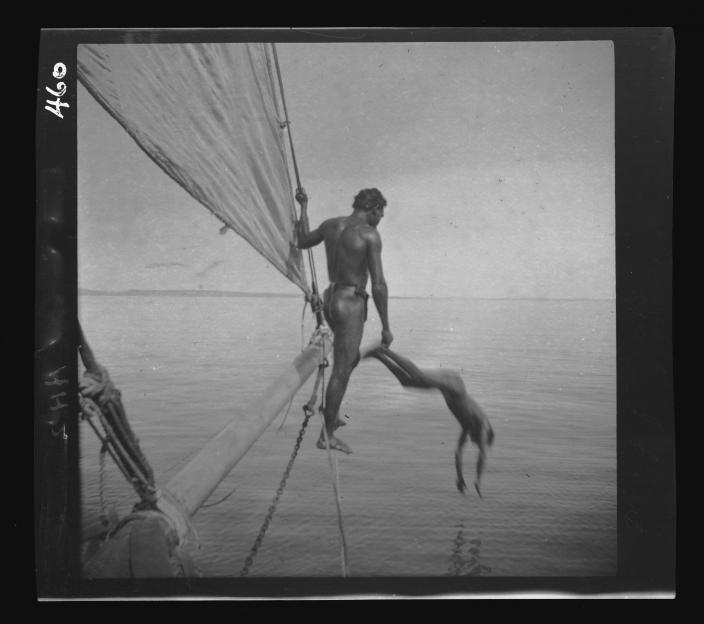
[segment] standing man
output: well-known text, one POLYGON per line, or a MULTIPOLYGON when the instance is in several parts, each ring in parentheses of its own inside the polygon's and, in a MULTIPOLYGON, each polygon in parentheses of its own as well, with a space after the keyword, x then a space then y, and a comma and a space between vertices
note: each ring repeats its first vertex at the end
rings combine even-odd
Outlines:
POLYGON ((334 355, 333 370, 327 391, 324 411, 325 426, 316 445, 325 450, 325 431, 331 448, 351 454, 349 446, 333 434, 344 422, 339 417, 338 412, 352 372, 360 360, 360 346, 367 314, 368 295, 365 288, 370 275, 372 296, 382 323, 382 345, 389 346, 393 340, 388 318, 388 293, 381 262, 382 241, 376 228, 384 215, 385 199, 377 188, 363 189, 354 198, 352 215, 325 220, 317 229, 310 231, 307 214, 307 196, 304 190, 299 188, 296 193, 296 199, 301 206, 301 216, 296 228, 298 249, 306 249, 324 242, 330 283, 323 296, 324 315, 334 334, 334 355))

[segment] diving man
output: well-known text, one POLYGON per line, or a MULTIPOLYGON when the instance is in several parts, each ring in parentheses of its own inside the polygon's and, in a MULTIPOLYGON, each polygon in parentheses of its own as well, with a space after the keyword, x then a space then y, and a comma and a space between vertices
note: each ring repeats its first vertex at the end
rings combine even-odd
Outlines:
POLYGON ((455 453, 455 462, 457 477, 456 486, 463 494, 466 487, 462 471, 462 451, 468 437, 479 449, 476 471, 475 487, 481 498, 480 481, 484 469, 487 446, 492 445, 494 438, 493 430, 483 410, 468 394, 462 379, 457 371, 445 369, 420 369, 412 362, 382 345, 365 353, 364 357, 374 357, 385 365, 404 387, 440 390, 448 407, 460 424, 461 430, 455 453))
POLYGON ((301 215, 296 227, 298 249, 306 249, 324 242, 330 283, 323 296, 323 310, 325 318, 334 334, 334 355, 333 370, 326 394, 324 413, 325 427, 317 443, 318 448, 326 449, 326 433, 331 448, 351 454, 350 447, 333 433, 344 423, 337 415, 352 372, 360 360, 360 345, 367 316, 368 295, 365 289, 369 276, 371 280, 371 293, 382 324, 382 344, 389 346, 393 339, 388 318, 388 291, 381 263, 382 242, 377 227, 384 215, 385 199, 377 188, 363 189, 354 197, 352 214, 325 220, 317 229, 310 231, 307 214, 308 197, 303 189, 299 188, 296 193, 296 199, 301 206, 301 215))

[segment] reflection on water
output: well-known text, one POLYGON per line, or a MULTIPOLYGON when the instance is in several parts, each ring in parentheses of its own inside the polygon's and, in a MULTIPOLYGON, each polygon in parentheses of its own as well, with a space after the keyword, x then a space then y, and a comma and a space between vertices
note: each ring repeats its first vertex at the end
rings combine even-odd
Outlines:
POLYGON ((453 543, 452 553, 450 559, 450 566, 448 574, 451 576, 481 576, 482 574, 491 572, 491 568, 481 563, 479 558, 481 542, 477 537, 467 541, 464 537, 464 525, 460 524, 453 543))
MULTIPOLYGON (((379 362, 364 360, 353 373, 340 413, 350 415, 343 436, 355 453, 338 457, 341 500, 352 574, 360 576, 528 575, 594 576, 616 574, 616 400, 615 311, 613 302, 390 300, 395 348, 422 367, 460 370, 468 391, 487 412, 498 437, 488 454, 481 499, 473 490, 464 496, 456 491, 453 450, 460 429, 438 393, 405 390, 379 362)), ((119 389, 132 426, 160 484, 164 484, 211 438, 233 419, 249 411, 272 379, 301 350, 300 303, 297 299, 86 296, 79 299, 81 324, 100 362, 106 366, 119 389)), ((314 387, 312 378, 285 410, 216 489, 209 504, 231 493, 222 503, 201 509, 193 520, 202 545, 194 557, 204 576, 237 576, 261 526, 291 454, 303 418, 302 407, 314 387)), ((249 576, 340 576, 339 534, 327 455, 314 446, 320 423, 313 418, 249 576)), ((99 441, 81 424, 81 482, 84 529, 100 515, 99 441)), ((115 467, 108 464, 104 498, 122 514, 130 510, 135 496, 115 467)), ((372 306, 364 341, 377 340, 381 328, 372 306)), ((477 447, 467 444, 464 461, 473 462, 477 447)), ((313 330, 312 320, 304 330, 307 337, 313 330)))

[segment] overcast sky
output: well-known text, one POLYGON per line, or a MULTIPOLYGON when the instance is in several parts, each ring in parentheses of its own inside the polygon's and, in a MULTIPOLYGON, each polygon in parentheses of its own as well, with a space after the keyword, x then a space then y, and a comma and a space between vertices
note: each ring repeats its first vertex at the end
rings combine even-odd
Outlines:
MULTIPOLYGON (((606 298, 615 297, 614 84, 613 46, 607 42, 413 43, 277 44, 299 169, 310 199, 309 212, 312 227, 328 217, 351 213, 352 197, 363 187, 378 187, 389 201, 381 226, 384 268, 391 295, 414 296, 606 298)), ((220 222, 163 173, 79 84, 78 119, 78 193, 79 287, 95 289, 196 289, 294 293, 299 291, 233 232, 219 236, 220 222)), ((327 282, 322 248, 315 251, 320 282, 327 282)))

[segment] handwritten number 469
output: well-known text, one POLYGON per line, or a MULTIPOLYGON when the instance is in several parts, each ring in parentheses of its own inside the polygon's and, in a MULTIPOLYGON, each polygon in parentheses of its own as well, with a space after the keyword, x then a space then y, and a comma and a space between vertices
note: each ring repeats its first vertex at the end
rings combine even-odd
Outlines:
MULTIPOLYGON (((48 87, 45 87, 47 92, 55 97, 55 100, 51 100, 47 99, 45 109, 56 115, 59 118, 63 119, 63 115, 61 111, 61 107, 69 107, 69 103, 65 102, 62 102, 60 98, 66 94, 67 87, 64 82, 58 82, 56 85, 56 90, 53 90, 48 87)), ((52 76, 58 80, 60 80, 65 77, 67 71, 66 66, 60 62, 54 65, 52 76)))

